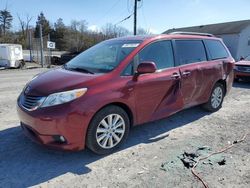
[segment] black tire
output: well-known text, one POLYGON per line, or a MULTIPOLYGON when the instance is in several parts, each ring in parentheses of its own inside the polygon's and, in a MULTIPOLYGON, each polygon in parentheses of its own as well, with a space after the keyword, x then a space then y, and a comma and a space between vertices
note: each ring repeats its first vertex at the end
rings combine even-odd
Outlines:
MULTIPOLYGON (((112 153, 114 151, 127 139, 129 133, 130 125, 130 121, 128 115, 123 109, 119 107, 114 105, 110 105, 110 106, 105 107, 98 112, 96 113, 91 122, 89 125, 86 137, 86 141, 87 147, 95 153, 100 155, 112 153), (113 147, 111 148, 105 148, 100 145, 102 144, 97 141, 97 139, 98 135, 97 130, 98 127, 102 126, 101 123, 102 120, 106 120, 107 116, 112 115, 110 114, 116 115, 120 118, 121 117, 117 123, 121 121, 123 125, 122 128, 124 131, 124 133, 119 135, 121 140, 113 147)), ((115 141, 117 141, 113 137, 108 139, 112 139, 112 144, 114 140, 115 141)), ((114 132, 112 133, 108 133, 106 131, 105 134, 114 134, 114 132)), ((104 133, 99 133, 103 136, 104 133)), ((108 140, 105 138, 107 137, 106 135, 104 139, 108 140)), ((113 132, 110 130, 109 130, 109 131, 113 132)))
POLYGON ((216 83, 213 88, 210 96, 208 102, 202 105, 202 106, 206 111, 213 112, 218 111, 222 106, 223 101, 224 99, 225 93, 225 89, 223 85, 224 84, 218 83, 216 83), (213 102, 212 103, 213 97, 213 93, 214 93, 216 89, 218 89, 222 91, 221 100, 216 106, 212 104, 213 102))
POLYGON ((24 61, 21 61, 18 67, 20 69, 25 69, 26 67, 26 65, 24 61))

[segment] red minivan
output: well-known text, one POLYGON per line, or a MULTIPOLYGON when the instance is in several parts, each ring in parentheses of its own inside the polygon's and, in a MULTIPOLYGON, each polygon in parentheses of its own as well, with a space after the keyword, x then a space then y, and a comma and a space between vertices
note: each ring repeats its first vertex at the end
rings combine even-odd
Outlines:
POLYGON ((80 150, 86 147, 98 154, 106 154, 112 152, 126 140, 131 127, 137 125, 167 117, 183 109, 200 104, 206 109, 213 112, 221 108, 224 96, 232 88, 234 61, 221 39, 208 34, 186 33, 174 33, 169 35, 147 36, 140 36, 112 39, 100 43, 80 54, 63 66, 40 74, 33 78, 25 87, 18 98, 17 109, 23 131, 34 141, 48 146, 68 150, 80 150))

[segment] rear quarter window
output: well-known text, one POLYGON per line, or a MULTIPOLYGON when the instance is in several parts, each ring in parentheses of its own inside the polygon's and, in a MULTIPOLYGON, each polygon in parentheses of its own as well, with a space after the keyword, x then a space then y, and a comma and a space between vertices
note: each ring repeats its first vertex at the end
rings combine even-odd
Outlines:
POLYGON ((178 61, 180 65, 188 64, 207 60, 205 48, 203 43, 202 40, 176 40, 175 42, 176 46, 177 54, 178 61))
POLYGON ((229 55, 223 44, 218 40, 204 40, 205 45, 207 49, 211 60, 221 59, 229 57, 229 55))

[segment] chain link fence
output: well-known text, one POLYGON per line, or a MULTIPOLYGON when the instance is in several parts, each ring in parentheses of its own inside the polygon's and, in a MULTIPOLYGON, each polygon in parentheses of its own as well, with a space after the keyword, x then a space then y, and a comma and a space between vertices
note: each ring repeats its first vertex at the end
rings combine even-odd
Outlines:
POLYGON ((47 46, 48 37, 46 36, 44 37, 43 38, 43 49, 41 49, 41 47, 40 38, 32 38, 31 41, 31 50, 23 50, 24 58, 25 61, 34 62, 39 64, 42 65, 41 59, 42 61, 41 54, 41 50, 43 50, 43 62, 44 66, 47 66, 51 64, 55 59, 56 58, 60 58, 63 53, 65 53, 65 51, 57 51, 53 49, 48 49, 47 46))

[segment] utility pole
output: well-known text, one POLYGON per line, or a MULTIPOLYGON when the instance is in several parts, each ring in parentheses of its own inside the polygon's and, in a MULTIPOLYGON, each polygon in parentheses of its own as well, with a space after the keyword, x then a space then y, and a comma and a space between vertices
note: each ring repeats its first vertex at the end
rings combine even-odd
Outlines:
POLYGON ((137 33, 137 2, 140 2, 142 0, 135 0, 134 5, 134 35, 138 34, 137 33))
MULTIPOLYGON (((49 65, 48 65, 50 68, 51 64, 51 57, 52 55, 51 48, 49 48, 49 65)), ((48 40, 50 43, 50 34, 48 34, 48 40)))
POLYGON ((134 35, 138 34, 137 33, 137 1, 139 0, 135 0, 134 5, 134 35))
POLYGON ((30 62, 33 62, 32 51, 32 31, 33 30, 29 29, 29 43, 30 57, 30 62))
POLYGON ((44 66, 44 58, 43 45, 43 41, 42 30, 42 26, 43 25, 39 24, 40 36, 40 41, 41 55, 41 64, 43 68, 44 66))

